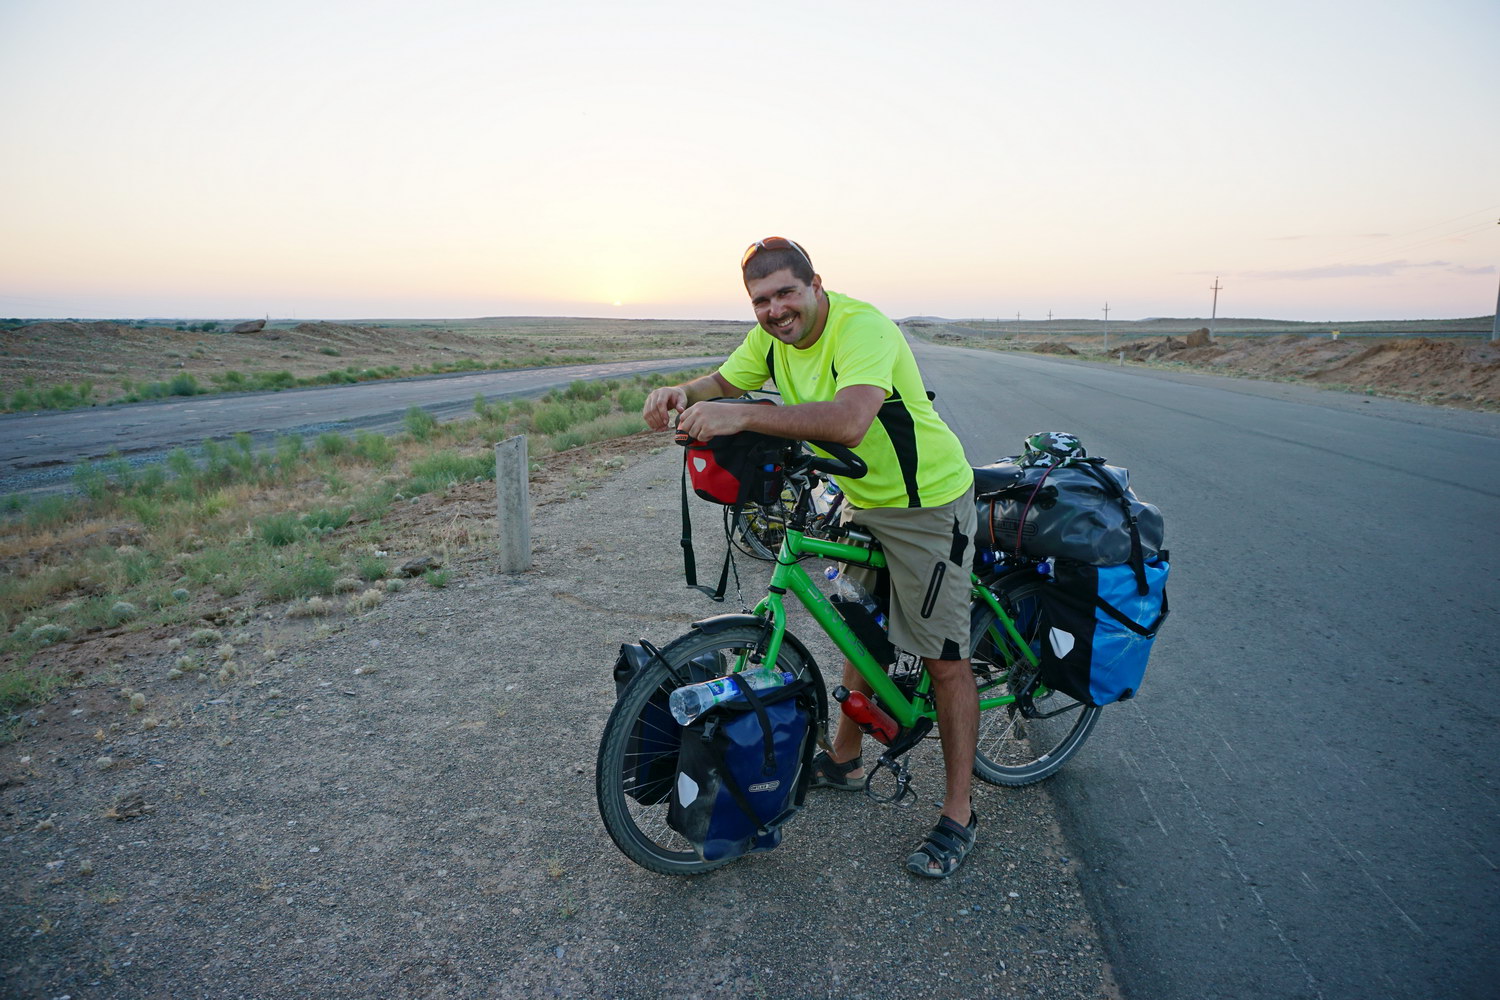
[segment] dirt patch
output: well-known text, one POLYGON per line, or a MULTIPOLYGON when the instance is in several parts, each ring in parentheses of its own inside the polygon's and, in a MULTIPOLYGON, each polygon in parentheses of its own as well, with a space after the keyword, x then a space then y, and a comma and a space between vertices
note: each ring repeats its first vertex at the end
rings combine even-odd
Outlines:
MULTIPOLYGON (((454 560, 455 580, 444 590, 415 585, 363 614, 293 620, 281 609, 231 612, 211 623, 242 669, 227 679, 170 676, 180 635, 147 631, 96 636, 89 644, 100 671, 28 716, 21 740, 0 748, 0 854, 9 876, 0 892, 0 975, 15 995, 50 997, 451 997, 972 996, 1069 998, 1117 996, 1077 881, 1082 859, 1061 840, 1045 789, 976 788, 981 842, 962 872, 944 883, 914 881, 899 863, 921 838, 943 785, 937 744, 913 753, 918 808, 882 808, 859 796, 815 792, 779 848, 692 881, 656 876, 630 865, 608 840, 594 810, 593 754, 614 694, 609 669, 619 642, 641 636, 664 642, 695 619, 730 610, 682 587, 677 532, 679 451, 643 434, 605 452, 557 456, 534 484, 536 566, 521 576, 499 575, 481 547, 454 560)), ((408 516, 423 523, 479 519, 492 501, 484 487, 461 487, 408 516)), ((718 509, 694 505, 700 566, 717 560, 718 509)), ((765 567, 742 561, 739 576, 749 597, 765 567)), ((811 645, 825 668, 834 661, 826 642, 811 645)), ((800 613, 791 628, 812 637, 800 613)))

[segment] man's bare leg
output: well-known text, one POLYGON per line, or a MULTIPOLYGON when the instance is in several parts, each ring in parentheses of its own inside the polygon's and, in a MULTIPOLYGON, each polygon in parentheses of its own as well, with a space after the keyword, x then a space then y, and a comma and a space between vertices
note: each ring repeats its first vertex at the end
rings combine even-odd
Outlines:
POLYGON ((946 780, 946 790, 942 814, 965 827, 970 822, 972 812, 970 800, 972 773, 977 742, 979 702, 969 659, 943 661, 923 658, 933 682, 933 691, 942 741, 946 780))

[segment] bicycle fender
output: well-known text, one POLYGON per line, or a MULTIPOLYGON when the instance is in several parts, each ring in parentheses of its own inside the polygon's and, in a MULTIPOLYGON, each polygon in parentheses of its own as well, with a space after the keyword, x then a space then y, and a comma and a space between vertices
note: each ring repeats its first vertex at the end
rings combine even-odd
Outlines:
MULTIPOLYGON (((808 671, 816 682, 813 686, 817 705, 817 723, 825 729, 829 719, 829 709, 825 683, 815 659, 805 645, 789 630, 783 633, 782 643, 791 647, 807 666, 808 671)), ((771 624, 765 619, 755 615, 743 613, 726 613, 691 623, 691 628, 711 635, 736 626, 749 625, 768 630, 771 624)))

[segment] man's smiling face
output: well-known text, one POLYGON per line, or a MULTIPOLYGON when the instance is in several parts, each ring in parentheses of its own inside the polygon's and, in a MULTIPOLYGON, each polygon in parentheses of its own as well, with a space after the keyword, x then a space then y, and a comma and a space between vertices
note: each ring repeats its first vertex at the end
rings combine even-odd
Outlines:
POLYGON ((760 326, 776 339, 799 349, 805 349, 817 341, 823 329, 823 304, 821 278, 815 274, 811 283, 805 283, 795 276, 790 268, 783 268, 762 278, 747 280, 746 287, 760 326))

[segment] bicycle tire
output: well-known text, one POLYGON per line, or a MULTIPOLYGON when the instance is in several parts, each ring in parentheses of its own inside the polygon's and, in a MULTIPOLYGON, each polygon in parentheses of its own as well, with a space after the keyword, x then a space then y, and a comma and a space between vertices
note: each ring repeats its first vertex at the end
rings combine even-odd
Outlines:
MULTIPOLYGON (((596 762, 596 798, 602 821, 614 844, 631 860, 650 871, 672 875, 693 875, 719 868, 731 859, 705 863, 682 836, 667 824, 671 778, 661 778, 667 785, 653 789, 635 782, 627 795, 626 778, 632 738, 639 744, 641 731, 654 731, 653 739, 669 741, 674 737, 655 724, 647 706, 658 692, 669 692, 676 687, 665 664, 654 660, 626 686, 604 726, 596 762)), ((662 658, 683 676, 688 676, 688 663, 710 654, 714 655, 722 668, 716 676, 726 673, 740 650, 754 648, 764 635, 762 627, 746 624, 711 632, 695 630, 676 639, 662 650, 662 658)), ((776 666, 801 678, 809 669, 793 642, 783 642, 776 666)))
MULTIPOLYGON (((1005 636, 992 609, 982 600, 971 606, 972 666, 981 697, 992 696, 1002 688, 1015 695, 1019 684, 1030 688, 1039 713, 1058 713, 1048 718, 1026 719, 1017 704, 999 706, 980 713, 974 773, 989 783, 1014 787, 1027 785, 1049 778, 1081 747, 1096 724, 1102 709, 1049 689, 1036 696, 1035 679, 1029 680, 1012 666, 1024 663, 1008 638, 997 642, 991 625, 1005 636)), ((991 588, 1024 641, 1035 651, 1040 649, 1042 630, 1037 594, 1048 583, 1032 575, 1019 575, 1010 579, 1003 578, 991 588)))

